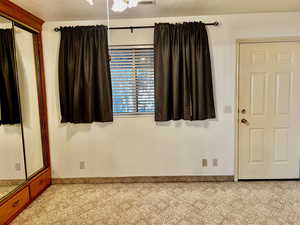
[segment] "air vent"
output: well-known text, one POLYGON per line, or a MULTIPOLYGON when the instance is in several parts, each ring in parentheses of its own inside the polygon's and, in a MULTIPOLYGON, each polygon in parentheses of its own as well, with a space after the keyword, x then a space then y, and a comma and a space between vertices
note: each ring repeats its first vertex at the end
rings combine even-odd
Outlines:
POLYGON ((152 5, 156 4, 156 0, 140 0, 139 3, 139 4, 144 5, 152 5))

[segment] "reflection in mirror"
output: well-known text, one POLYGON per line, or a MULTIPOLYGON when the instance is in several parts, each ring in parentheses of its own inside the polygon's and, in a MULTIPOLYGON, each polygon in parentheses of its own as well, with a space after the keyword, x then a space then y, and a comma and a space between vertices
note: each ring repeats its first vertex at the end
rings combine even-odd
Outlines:
POLYGON ((23 128, 25 151, 26 162, 27 172, 27 176, 29 177, 44 167, 43 160, 43 153, 42 149, 40 121, 39 110, 38 98, 37 79, 37 71, 36 67, 34 45, 33 38, 33 34, 26 30, 16 26, 15 24, 14 28, 15 32, 16 52, 17 65, 19 85, 23 128))
POLYGON ((22 135, 19 98, 18 93, 16 67, 16 59, 14 49, 13 27, 12 22, 4 18, 0 17, 0 144, 0 198, 5 197, 8 193, 12 191, 26 180, 22 135))

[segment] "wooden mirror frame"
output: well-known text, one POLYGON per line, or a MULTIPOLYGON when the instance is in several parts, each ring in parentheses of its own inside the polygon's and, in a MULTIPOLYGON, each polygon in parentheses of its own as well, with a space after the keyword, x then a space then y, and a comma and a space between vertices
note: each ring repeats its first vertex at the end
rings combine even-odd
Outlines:
POLYGON ((37 67, 37 76, 38 96, 41 132, 42 147, 43 155, 44 167, 31 176, 21 185, 3 199, 0 202, 0 225, 7 225, 30 204, 37 197, 48 187, 51 185, 51 165, 50 160, 49 137, 48 126, 47 105, 45 83, 44 62, 43 58, 42 37, 41 32, 44 21, 13 3, 7 0, 2 0, 0 3, 0 15, 24 27, 32 32, 33 36, 35 56, 37 67))

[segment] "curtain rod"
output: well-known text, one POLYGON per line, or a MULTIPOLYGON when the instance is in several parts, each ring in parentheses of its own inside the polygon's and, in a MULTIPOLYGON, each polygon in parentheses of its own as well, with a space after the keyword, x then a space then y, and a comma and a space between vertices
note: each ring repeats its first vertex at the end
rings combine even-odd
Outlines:
MULTIPOLYGON (((127 29, 131 30, 132 33, 134 29, 148 29, 156 27, 154 26, 129 26, 127 27, 111 27, 108 29, 113 30, 122 30, 127 29)), ((218 26, 219 24, 219 23, 217 20, 216 22, 208 23, 204 23, 204 25, 209 26, 218 26)), ((55 29, 54 27, 54 31, 57 32, 61 30, 61 28, 60 27, 56 27, 55 29)))

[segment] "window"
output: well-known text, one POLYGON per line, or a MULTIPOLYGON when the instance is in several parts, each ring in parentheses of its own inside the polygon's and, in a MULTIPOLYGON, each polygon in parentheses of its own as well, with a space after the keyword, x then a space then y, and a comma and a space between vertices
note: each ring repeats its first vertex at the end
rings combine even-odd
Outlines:
POLYGON ((118 46, 119 47, 110 47, 110 53, 111 59, 110 63, 112 82, 113 108, 114 114, 139 114, 154 113, 154 54, 153 47, 138 46, 130 47, 126 46, 122 47, 118 46))

